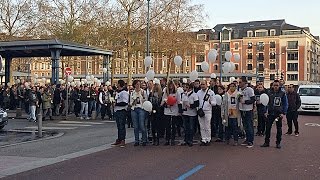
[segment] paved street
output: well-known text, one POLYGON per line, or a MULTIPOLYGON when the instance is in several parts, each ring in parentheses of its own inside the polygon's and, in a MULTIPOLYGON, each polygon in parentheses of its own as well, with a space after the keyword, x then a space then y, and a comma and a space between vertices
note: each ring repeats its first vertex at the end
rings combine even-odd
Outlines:
MULTIPOLYGON (((320 134, 320 116, 310 115, 300 116, 300 137, 288 136, 283 136, 283 146, 281 150, 274 148, 275 135, 273 130, 271 143, 271 147, 267 148, 260 148, 259 145, 263 143, 263 137, 256 137, 254 148, 250 149, 243 147, 235 147, 221 143, 214 143, 209 147, 201 147, 197 145, 193 147, 185 147, 177 146, 173 147, 159 146, 135 147, 131 144, 124 148, 105 148, 101 151, 74 158, 63 161, 57 161, 58 163, 42 167, 4 178, 5 179, 89 179, 174 179, 178 178, 182 179, 189 176, 190 179, 288 179, 320 179, 320 158, 319 154, 320 144, 318 138, 320 134)), ((77 132, 75 136, 80 136, 77 140, 72 143, 68 144, 59 138, 41 142, 36 146, 32 143, 25 145, 1 149, 1 156, 19 156, 29 158, 33 161, 37 161, 39 157, 51 160, 64 154, 75 152, 75 148, 79 150, 94 144, 93 142, 98 140, 92 134, 98 134, 99 131, 108 131, 107 136, 111 137, 115 132, 114 125, 109 125, 96 126, 95 131, 91 131, 86 133, 77 132), (39 151, 39 149, 47 149, 44 151, 39 151), (55 151, 60 151, 60 153, 55 153, 55 151), (31 147, 39 147, 36 149, 31 147), (106 126, 111 127, 106 129, 106 126)), ((106 141, 105 139, 99 143, 110 143, 113 138, 107 138, 111 141, 106 141)), ((70 138, 75 140, 73 136, 67 133, 65 138, 70 138)), ((282 131, 286 133, 286 122, 282 131)))

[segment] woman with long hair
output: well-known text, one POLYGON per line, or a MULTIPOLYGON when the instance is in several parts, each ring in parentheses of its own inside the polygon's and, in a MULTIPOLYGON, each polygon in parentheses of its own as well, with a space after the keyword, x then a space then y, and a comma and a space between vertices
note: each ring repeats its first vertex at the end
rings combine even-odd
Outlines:
POLYGON ((164 90, 164 94, 163 94, 161 106, 164 106, 164 119, 166 126, 165 131, 166 129, 166 141, 165 145, 170 145, 174 146, 175 144, 176 127, 177 123, 177 118, 179 114, 178 104, 180 101, 180 96, 178 93, 176 86, 173 81, 169 81, 167 86, 164 90))
POLYGON ((153 107, 151 108, 153 109, 150 116, 151 124, 151 128, 153 141, 153 145, 159 145, 159 133, 161 125, 160 123, 162 114, 161 108, 160 106, 162 98, 162 91, 161 86, 159 83, 155 82, 154 86, 151 92, 150 92, 148 100, 151 102, 153 107))
POLYGON ((131 111, 131 115, 134 127, 135 142, 134 146, 139 146, 139 132, 143 133, 142 134, 142 146, 146 146, 147 142, 147 133, 146 129, 145 124, 146 111, 142 108, 142 104, 146 101, 147 101, 147 95, 145 91, 141 87, 140 81, 138 80, 134 80, 133 83, 134 90, 131 94, 130 99, 131 111))

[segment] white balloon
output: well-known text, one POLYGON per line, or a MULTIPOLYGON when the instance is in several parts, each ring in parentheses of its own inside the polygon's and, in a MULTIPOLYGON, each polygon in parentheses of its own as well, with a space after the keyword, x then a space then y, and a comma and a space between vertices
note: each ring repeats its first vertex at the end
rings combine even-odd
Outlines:
POLYGON ((30 84, 27 82, 26 81, 24 85, 26 86, 24 87, 29 87, 30 84))
POLYGON ((156 78, 154 80, 154 84, 159 84, 160 86, 160 80, 156 78))
POLYGON ((216 100, 217 105, 219 105, 219 107, 222 103, 222 97, 219 95, 214 95, 214 97, 216 100))
POLYGON ((144 80, 144 82, 148 83, 148 81, 149 81, 147 77, 145 77, 144 80))
POLYGON ((146 111, 148 112, 152 112, 152 103, 150 101, 146 101, 142 104, 142 108, 146 111))
POLYGON ((208 62, 204 61, 201 63, 201 68, 204 72, 208 72, 209 70, 209 66, 208 62))
POLYGON ((190 79, 193 83, 197 78, 198 80, 198 72, 195 70, 191 72, 190 75, 190 79))
POLYGON ((34 78, 37 79, 38 78, 38 74, 34 74, 34 78))
POLYGON ((217 53, 215 49, 214 50, 210 50, 208 54, 208 60, 210 63, 214 63, 215 62, 217 57, 217 53))
POLYGON ((230 71, 228 72, 233 72, 235 69, 235 64, 233 62, 229 62, 231 66, 230 71))
POLYGON ((231 51, 227 51, 225 54, 225 59, 228 61, 230 61, 232 57, 232 52, 231 51))
POLYGON ((85 80, 90 81, 91 78, 88 74, 85 79, 85 80))
POLYGON ((174 62, 176 66, 181 66, 182 64, 182 57, 180 56, 175 56, 174 58, 174 62))
POLYGON ((63 84, 66 82, 63 80, 61 80, 60 83, 63 84))
POLYGON ((155 73, 153 70, 149 70, 146 74, 147 79, 150 80, 154 80, 155 74, 155 73))
POLYGON ((235 55, 234 53, 234 58, 236 62, 240 61, 240 55, 241 54, 237 53, 235 55))
POLYGON ((95 78, 93 79, 95 83, 98 81, 98 78, 95 78))
POLYGON ((225 62, 222 67, 223 72, 225 73, 229 73, 232 67, 230 66, 232 66, 230 62, 225 62))
POLYGON ((93 81, 95 77, 93 76, 95 75, 91 75, 90 77, 90 81, 91 79, 93 81))
POLYGON ((183 78, 183 83, 187 83, 189 81, 185 78, 183 78))
POLYGON ((209 76, 213 79, 216 78, 216 74, 214 73, 213 73, 209 76))
POLYGON ((262 105, 267 106, 269 102, 269 96, 266 94, 264 93, 260 95, 260 100, 261 104, 264 104, 262 105))
POLYGON ((70 84, 73 88, 75 86, 75 82, 71 82, 70 84))
POLYGON ((16 79, 15 83, 16 81, 16 84, 19 84, 21 82, 20 79, 16 79))
POLYGON ((103 68, 103 72, 106 73, 107 73, 108 69, 107 68, 103 68))
POLYGON ((41 79, 43 83, 46 83, 46 78, 43 78, 41 79))
POLYGON ((82 83, 79 81, 77 81, 77 86, 81 86, 82 83))
POLYGON ((150 56, 146 56, 144 60, 144 64, 147 68, 148 67, 152 65, 152 57, 150 56))
POLYGON ((110 81, 107 81, 105 84, 105 85, 110 86, 111 85, 110 81))
POLYGON ((72 82, 74 80, 73 76, 69 75, 67 79, 69 81, 67 82, 72 82))
POLYGON ((230 82, 232 82, 236 80, 235 77, 230 77, 230 82))
POLYGON ((11 85, 10 81, 9 83, 8 81, 7 86, 10 87, 11 85))
POLYGON ((86 80, 85 78, 83 82, 85 83, 83 84, 85 84, 89 83, 88 82, 87 78, 86 80))

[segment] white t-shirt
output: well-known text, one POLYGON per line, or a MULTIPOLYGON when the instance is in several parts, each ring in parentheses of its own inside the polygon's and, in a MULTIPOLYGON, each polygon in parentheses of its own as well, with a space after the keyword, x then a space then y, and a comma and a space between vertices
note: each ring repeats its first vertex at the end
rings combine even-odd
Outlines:
POLYGON ((142 104, 146 101, 147 101, 147 93, 144 91, 146 90, 140 89, 140 91, 138 91, 138 92, 134 90, 131 94, 130 99, 130 103, 132 111, 133 110, 136 108, 142 108, 142 104))
MULTIPOLYGON (((129 103, 129 93, 126 91, 124 90, 118 93, 118 91, 115 96, 115 102, 117 103, 126 102, 124 103, 129 103)), ((115 112, 119 110, 126 110, 128 106, 115 106, 114 109, 115 112)))
POLYGON ((182 100, 181 98, 182 103, 183 115, 190 116, 197 116, 197 109, 195 108, 192 109, 186 106, 186 105, 190 105, 189 106, 199 100, 197 94, 195 92, 191 91, 192 92, 186 92, 182 94, 182 100))
POLYGON ((199 101, 199 109, 200 107, 201 109, 203 104, 203 110, 206 111, 212 111, 212 106, 215 106, 216 104, 216 100, 214 96, 215 95, 213 91, 210 89, 208 89, 204 91, 202 89, 197 92, 197 93, 199 101), (208 94, 207 92, 208 90, 208 94), (206 94, 206 98, 205 96, 206 94))
MULTIPOLYGON (((176 93, 170 94, 168 95, 171 96, 172 96, 176 98, 177 100, 175 104, 173 106, 167 107, 164 108, 164 115, 174 116, 178 116, 179 115, 179 111, 178 104, 181 100, 181 94, 178 94, 178 90, 176 93)), ((164 88, 163 93, 162 102, 166 102, 168 98, 167 91, 166 93, 166 88, 164 88)))
MULTIPOLYGON (((243 99, 244 101, 249 100, 252 98, 250 97, 255 97, 254 91, 251 87, 247 87, 242 90, 240 90, 240 95, 244 96, 243 97, 243 99)), ((253 110, 253 104, 245 104, 240 102, 239 105, 239 109, 242 111, 249 111, 253 110)))

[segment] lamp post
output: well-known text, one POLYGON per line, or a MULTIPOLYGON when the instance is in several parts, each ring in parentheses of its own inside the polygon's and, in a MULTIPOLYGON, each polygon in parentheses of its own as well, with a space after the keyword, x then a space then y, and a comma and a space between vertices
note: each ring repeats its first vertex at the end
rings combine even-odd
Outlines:
POLYGON ((150 56, 150 0, 147 0, 147 50, 146 55, 149 56, 150 56))
POLYGON ((220 57, 220 82, 222 85, 222 72, 223 74, 222 69, 222 64, 223 66, 222 59, 223 61, 222 57, 223 59, 222 53, 223 49, 222 51, 222 45, 223 31, 228 31, 228 36, 230 41, 230 36, 229 32, 233 29, 229 28, 223 27, 221 31, 220 32, 220 38, 219 42, 220 54, 219 59, 220 57))

